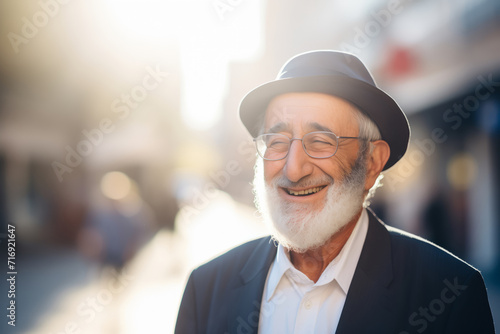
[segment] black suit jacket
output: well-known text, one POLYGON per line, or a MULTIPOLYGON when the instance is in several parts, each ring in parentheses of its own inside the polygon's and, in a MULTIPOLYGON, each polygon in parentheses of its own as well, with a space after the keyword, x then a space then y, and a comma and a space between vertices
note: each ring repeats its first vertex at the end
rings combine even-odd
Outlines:
MULTIPOLYGON (((336 333, 398 333, 452 333, 494 333, 493 321, 482 276, 477 270, 448 252, 423 239, 384 224, 370 213, 369 225, 366 239, 347 296, 336 333)), ((268 237, 249 242, 230 251, 193 271, 188 281, 180 307, 175 332, 177 334, 191 333, 238 334, 257 333, 259 316, 273 316, 270 310, 260 310, 261 299, 269 268, 276 254, 276 247, 268 237)))

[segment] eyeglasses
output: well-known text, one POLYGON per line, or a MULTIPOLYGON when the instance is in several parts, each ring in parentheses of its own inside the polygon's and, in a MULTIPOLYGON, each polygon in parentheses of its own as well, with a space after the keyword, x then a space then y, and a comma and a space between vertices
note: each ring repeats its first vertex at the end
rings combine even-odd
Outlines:
POLYGON ((283 134, 273 133, 267 134, 263 134, 253 139, 256 145, 258 154, 265 160, 275 161, 277 160, 281 160, 287 157, 291 143, 295 140, 301 140, 303 148, 307 155, 313 158, 322 159, 329 158, 335 155, 338 149, 338 144, 340 139, 356 139, 367 140, 360 137, 352 137, 338 136, 331 132, 327 131, 316 131, 305 134, 302 139, 300 138, 291 138, 283 134))

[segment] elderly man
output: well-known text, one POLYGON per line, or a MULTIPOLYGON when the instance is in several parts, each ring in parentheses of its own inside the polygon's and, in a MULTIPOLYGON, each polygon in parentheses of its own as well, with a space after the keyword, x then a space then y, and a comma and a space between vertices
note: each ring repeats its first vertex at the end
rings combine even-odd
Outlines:
POLYGON ((247 243, 194 270, 189 279, 179 311, 176 333, 463 333, 494 333, 492 317, 482 276, 476 269, 444 250, 423 239, 383 224, 364 204, 377 185, 380 173, 394 165, 405 153, 409 139, 409 127, 406 117, 394 100, 378 88, 363 63, 353 55, 334 51, 315 51, 298 55, 287 62, 275 80, 256 88, 245 97, 240 106, 240 118, 255 140, 258 156, 255 168, 254 187, 257 207, 272 230, 272 236, 247 243))

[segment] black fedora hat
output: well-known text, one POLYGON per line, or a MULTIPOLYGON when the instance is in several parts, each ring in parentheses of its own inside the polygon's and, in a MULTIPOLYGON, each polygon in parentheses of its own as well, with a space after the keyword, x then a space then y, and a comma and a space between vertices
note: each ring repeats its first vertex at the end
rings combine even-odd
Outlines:
POLYGON ((353 54, 338 51, 323 50, 303 53, 292 58, 283 66, 275 80, 264 84, 254 89, 245 96, 241 102, 239 109, 240 118, 247 129, 253 137, 258 136, 260 123, 270 101, 275 97, 282 94, 292 92, 317 92, 336 96, 344 99, 354 104, 372 120, 379 128, 382 138, 389 144, 391 151, 390 157, 384 168, 385 171, 392 166, 405 154, 409 142, 410 130, 407 118, 397 103, 386 93, 377 87, 370 73, 364 64, 353 54))

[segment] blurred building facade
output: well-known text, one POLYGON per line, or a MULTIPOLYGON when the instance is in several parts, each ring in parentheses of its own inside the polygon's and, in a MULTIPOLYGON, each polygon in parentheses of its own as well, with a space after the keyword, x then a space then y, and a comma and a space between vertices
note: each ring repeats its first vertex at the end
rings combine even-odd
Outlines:
POLYGON ((172 173, 175 168, 174 157, 179 142, 185 134, 180 117, 180 54, 178 42, 165 31, 162 40, 150 40, 143 36, 121 31, 123 27, 110 21, 102 6, 94 2, 83 4, 74 3, 29 1, 21 3, 2 1, 0 26, 3 37, 0 43, 0 225, 3 231, 9 223, 17 227, 20 249, 51 245, 77 246, 82 232, 97 211, 102 210, 104 206, 127 207, 123 212, 128 220, 140 210, 151 224, 145 228, 172 228, 178 208, 174 196, 172 173), (126 174, 131 185, 128 192, 119 198, 108 198, 102 191, 102 177, 113 170, 126 174))

